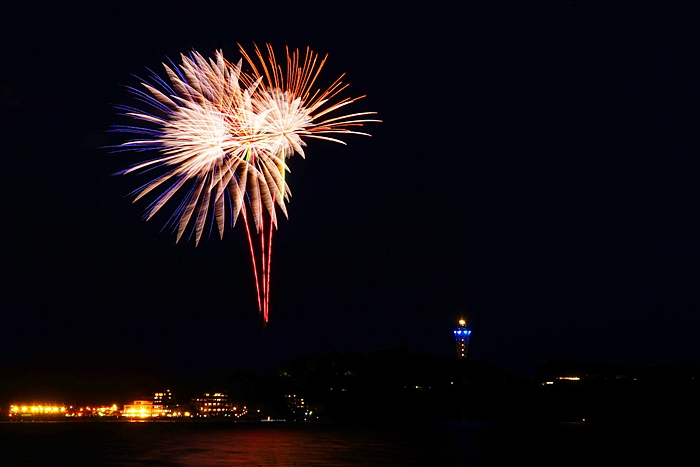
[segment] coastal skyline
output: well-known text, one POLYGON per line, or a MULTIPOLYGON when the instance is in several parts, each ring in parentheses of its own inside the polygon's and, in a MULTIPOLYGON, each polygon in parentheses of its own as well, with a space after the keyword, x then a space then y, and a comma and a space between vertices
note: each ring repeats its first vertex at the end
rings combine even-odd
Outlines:
POLYGON ((700 365, 698 277, 698 93, 697 36, 691 9, 666 5, 627 6, 569 0, 538 7, 510 2, 466 5, 460 13, 443 3, 392 8, 367 3, 341 7, 251 5, 228 2, 149 4, 122 2, 106 5, 12 5, 0 34, 7 71, 0 78, 0 138, 3 233, 2 329, 0 373, 10 380, 62 373, 90 378, 148 378, 152 373, 193 375, 204 371, 247 370, 264 373, 293 358, 335 350, 362 352, 406 346, 418 354, 453 355, 455 319, 465 315, 470 326, 469 356, 523 377, 532 377, 542 361, 560 359, 627 364, 700 365), (239 43, 248 47, 252 41, 328 53, 325 86, 345 71, 351 96, 364 95, 362 107, 379 113, 370 138, 354 138, 347 147, 312 140, 304 164, 291 160, 289 215, 275 235, 270 306, 276 317, 264 328, 257 315, 245 233, 240 224, 220 240, 216 234, 196 246, 161 230, 168 216, 142 222, 143 206, 124 198, 148 180, 111 176, 139 159, 138 155, 111 152, 107 147, 125 141, 107 131, 120 121, 113 106, 131 102, 126 86, 137 86, 137 77, 195 49, 210 57, 218 49, 235 64, 239 43))

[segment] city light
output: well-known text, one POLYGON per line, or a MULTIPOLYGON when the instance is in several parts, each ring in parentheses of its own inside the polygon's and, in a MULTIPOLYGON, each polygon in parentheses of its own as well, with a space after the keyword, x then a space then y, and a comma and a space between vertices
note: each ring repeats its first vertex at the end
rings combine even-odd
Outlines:
POLYGON ((66 410, 65 405, 49 404, 10 404, 9 416, 53 416, 65 414, 66 410))
MULTIPOLYGON (((190 404, 175 403, 172 391, 155 392, 152 398, 137 400, 122 406, 115 403, 108 405, 69 406, 57 403, 36 402, 26 403, 17 402, 9 405, 8 409, 0 408, 0 418, 33 420, 48 419, 55 420, 59 417, 87 420, 94 420, 99 418, 144 421, 160 419, 179 419, 195 417, 211 418, 215 417, 239 419, 249 416, 249 408, 242 403, 233 403, 225 392, 206 393, 198 398, 192 399, 190 404)), ((294 405, 302 409, 306 409, 304 399, 294 396, 294 405)), ((256 409, 259 414, 261 409, 256 409)))

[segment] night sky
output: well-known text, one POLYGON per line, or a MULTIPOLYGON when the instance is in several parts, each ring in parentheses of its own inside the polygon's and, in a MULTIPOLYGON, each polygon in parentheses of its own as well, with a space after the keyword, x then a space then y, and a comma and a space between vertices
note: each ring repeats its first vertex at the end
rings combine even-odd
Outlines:
POLYGON ((454 355, 453 324, 464 314, 473 328, 470 356, 530 378, 539 364, 552 358, 628 364, 700 364, 698 171, 700 54, 695 12, 644 1, 610 7, 607 2, 561 1, 533 7, 529 2, 468 2, 458 10, 443 2, 405 3, 399 8, 362 3, 230 2, 55 2, 54 7, 27 2, 4 10, 1 21, 0 126, 2 250, 0 370, 7 379, 52 373, 91 378, 164 375, 249 369, 263 374, 296 357, 331 351, 371 351, 404 345, 416 353, 454 355), (281 221, 274 243, 270 323, 261 327, 247 242, 242 224, 193 245, 162 229, 175 205, 146 222, 141 219, 148 203, 133 203, 128 194, 148 180, 148 175, 112 176, 146 156, 134 153, 116 153, 107 148, 126 139, 108 129, 124 122, 113 106, 136 102, 127 90, 151 69, 163 75, 161 63, 194 49, 208 57, 220 48, 233 63, 239 59, 237 42, 251 50, 252 42, 311 49, 330 56, 317 84, 327 86, 344 71, 350 86, 345 96, 367 95, 351 109, 376 112, 383 122, 366 126, 372 137, 347 136, 347 146, 311 140, 304 158, 291 159, 289 219, 281 221))

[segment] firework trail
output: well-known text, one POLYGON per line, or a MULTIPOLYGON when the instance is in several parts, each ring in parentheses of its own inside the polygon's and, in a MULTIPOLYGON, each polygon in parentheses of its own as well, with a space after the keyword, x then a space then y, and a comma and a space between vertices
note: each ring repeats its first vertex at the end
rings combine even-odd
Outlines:
POLYGON ((136 98, 147 110, 129 106, 117 106, 123 115, 136 120, 137 124, 118 126, 114 130, 138 135, 119 146, 120 150, 155 151, 158 156, 123 170, 120 174, 149 172, 159 168, 164 172, 133 192, 135 202, 157 189, 163 190, 147 207, 145 218, 149 219, 174 197, 183 197, 166 225, 172 226, 178 242, 190 225, 196 246, 200 241, 207 219, 216 226, 222 238, 226 222, 234 226, 239 216, 243 218, 251 252, 259 309, 266 324, 268 320, 272 233, 278 222, 276 207, 287 217, 287 203, 291 195, 286 179, 287 159, 297 153, 304 157, 305 137, 346 144, 336 136, 342 134, 370 135, 355 129, 366 123, 380 121, 367 118, 374 111, 331 116, 334 112, 364 97, 335 99, 347 86, 339 78, 324 91, 313 86, 326 60, 307 48, 304 54, 286 49, 286 72, 279 63, 271 46, 266 45, 267 58, 256 45, 251 56, 240 46, 240 53, 251 71, 243 71, 243 59, 234 65, 224 59, 222 52, 216 52, 215 58, 207 60, 197 52, 181 56, 182 65, 164 65, 168 81, 152 72, 150 81, 141 82, 142 88, 129 88, 136 98), (256 235, 260 237, 258 258, 256 235))

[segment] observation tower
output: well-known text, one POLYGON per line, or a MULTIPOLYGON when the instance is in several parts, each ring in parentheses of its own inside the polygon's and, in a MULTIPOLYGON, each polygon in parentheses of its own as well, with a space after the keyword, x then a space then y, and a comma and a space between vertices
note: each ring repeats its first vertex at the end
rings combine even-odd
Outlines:
POLYGON ((455 337, 457 357, 459 359, 466 359, 468 354, 468 347, 471 330, 468 329, 466 321, 463 317, 458 320, 458 327, 453 331, 455 337))

